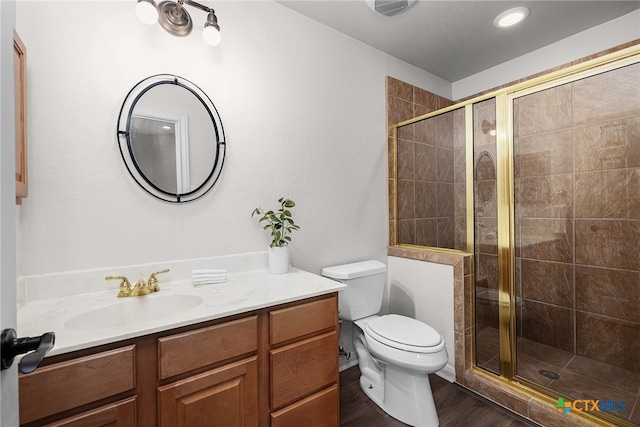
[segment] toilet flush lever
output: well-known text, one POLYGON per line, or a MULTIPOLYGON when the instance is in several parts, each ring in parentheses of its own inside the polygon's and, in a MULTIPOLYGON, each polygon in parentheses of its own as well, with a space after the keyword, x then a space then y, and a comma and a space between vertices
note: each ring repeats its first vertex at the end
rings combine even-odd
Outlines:
POLYGON ((37 368, 46 354, 53 348, 55 341, 55 334, 52 332, 48 332, 38 337, 31 337, 17 338, 15 329, 3 329, 0 339, 1 365, 2 370, 8 369, 12 366, 15 356, 22 354, 29 353, 20 360, 19 367, 20 372, 25 373, 30 373, 37 368))

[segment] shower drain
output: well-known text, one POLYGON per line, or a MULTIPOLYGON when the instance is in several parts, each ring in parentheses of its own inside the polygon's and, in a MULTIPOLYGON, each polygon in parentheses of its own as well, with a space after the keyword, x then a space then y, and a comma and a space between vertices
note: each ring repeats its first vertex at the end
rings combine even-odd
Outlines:
POLYGON ((550 379, 556 380, 560 378, 560 377, 557 373, 547 370, 539 370, 538 372, 542 375, 550 379))

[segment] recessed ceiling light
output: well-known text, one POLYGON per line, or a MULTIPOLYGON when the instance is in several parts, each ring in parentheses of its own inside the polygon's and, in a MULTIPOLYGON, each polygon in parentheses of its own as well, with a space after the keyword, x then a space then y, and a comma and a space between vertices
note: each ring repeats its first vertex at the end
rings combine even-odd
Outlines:
POLYGON ((494 19, 493 24, 496 28, 504 28, 512 26, 519 23, 525 19, 529 15, 530 11, 527 7, 518 7, 507 10, 499 15, 494 19))

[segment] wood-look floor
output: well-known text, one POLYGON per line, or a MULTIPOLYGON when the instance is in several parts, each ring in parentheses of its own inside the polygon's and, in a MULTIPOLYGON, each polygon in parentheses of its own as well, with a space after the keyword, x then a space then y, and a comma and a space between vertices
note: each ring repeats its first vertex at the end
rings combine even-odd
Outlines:
MULTIPOLYGON (((436 375, 430 375, 431 386, 440 421, 440 427, 528 427, 537 425, 515 416, 498 406, 478 396, 458 385, 450 383, 436 375)), ((341 427, 403 427, 407 425, 393 418, 384 412, 361 391, 359 384, 360 371, 356 365, 340 373, 341 427)))

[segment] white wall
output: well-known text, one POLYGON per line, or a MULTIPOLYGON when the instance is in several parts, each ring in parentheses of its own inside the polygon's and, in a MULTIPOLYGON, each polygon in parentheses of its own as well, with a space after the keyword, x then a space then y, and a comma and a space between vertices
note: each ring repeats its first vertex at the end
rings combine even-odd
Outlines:
POLYGON ((388 291, 389 299, 389 313, 401 314, 422 321, 436 330, 444 338, 449 359, 447 366, 438 374, 452 382, 455 378, 454 308, 454 283, 452 266, 395 257, 388 257, 389 285, 388 291))
POLYGON ((512 82, 591 55, 625 43, 631 42, 640 38, 640 9, 623 16, 587 30, 542 48, 455 82, 452 85, 452 99, 456 100, 465 98, 512 82))
POLYGON ((256 206, 273 207, 280 196, 290 197, 298 203, 293 213, 302 230, 293 234, 292 261, 295 266, 319 273, 323 266, 363 259, 386 260, 387 233, 385 77, 389 74, 446 96, 450 88, 443 81, 272 2, 224 1, 215 5, 224 41, 217 49, 206 46, 197 30, 206 14, 190 8, 196 30, 186 39, 170 36, 157 25, 149 27, 137 20, 134 1, 94 2, 25 1, 17 4, 17 29, 28 49, 29 196, 19 210, 18 275, 27 275, 266 250, 268 236, 249 215, 256 206), (157 73, 173 73, 191 80, 207 93, 221 114, 228 143, 228 155, 220 181, 203 199, 184 205, 171 205, 150 197, 131 179, 119 155, 115 132, 118 113, 127 92, 140 80, 157 73))
MULTIPOLYGON (((0 151, 0 310, 0 330, 7 328, 16 328, 16 293, 15 279, 16 273, 16 255, 14 250, 16 242, 15 173, 15 131, 14 63, 13 31, 15 22, 15 1, 0 1, 0 140, 2 144, 0 151)), ((18 386, 17 363, 12 368, 0 371, 0 425, 18 425, 18 386)))

